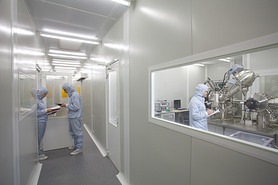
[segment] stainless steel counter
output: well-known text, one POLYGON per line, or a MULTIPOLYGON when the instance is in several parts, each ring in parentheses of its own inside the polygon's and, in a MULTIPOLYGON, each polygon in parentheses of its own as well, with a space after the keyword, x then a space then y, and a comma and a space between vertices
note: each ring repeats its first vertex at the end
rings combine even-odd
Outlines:
POLYGON ((278 127, 271 128, 269 127, 264 128, 257 126, 253 125, 249 125, 241 124, 239 119, 224 120, 214 119, 208 119, 208 124, 223 128, 223 135, 224 133, 226 128, 239 131, 243 131, 246 132, 260 135, 274 138, 275 140, 276 146, 278 143, 278 127))

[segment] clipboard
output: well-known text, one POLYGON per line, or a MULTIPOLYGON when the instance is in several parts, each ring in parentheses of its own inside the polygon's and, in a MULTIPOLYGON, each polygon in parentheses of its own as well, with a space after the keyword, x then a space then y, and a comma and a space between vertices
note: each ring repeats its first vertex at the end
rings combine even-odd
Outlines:
POLYGON ((209 117, 215 114, 220 113, 220 110, 218 108, 217 110, 212 113, 212 114, 206 116, 209 117))

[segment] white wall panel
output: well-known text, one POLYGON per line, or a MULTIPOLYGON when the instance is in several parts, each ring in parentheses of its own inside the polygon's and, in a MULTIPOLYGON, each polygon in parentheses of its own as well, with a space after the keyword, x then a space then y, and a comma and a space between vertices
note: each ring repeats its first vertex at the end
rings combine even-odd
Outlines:
POLYGON ((182 135, 158 126, 148 123, 148 85, 149 81, 148 76, 148 67, 152 65, 161 63, 191 54, 191 1, 180 0, 168 1, 162 1, 156 0, 152 1, 144 0, 136 1, 136 5, 130 9, 130 162, 131 185, 148 185, 152 184, 169 185, 169 184, 182 185, 190 184, 190 137, 182 135))
POLYGON ((93 121, 92 114, 92 77, 91 77, 92 75, 90 74, 89 78, 86 79, 82 81, 81 85, 82 91, 81 98, 82 96, 83 112, 83 122, 85 122, 88 127, 92 130, 93 130, 92 121, 93 121))
POLYGON ((244 0, 240 1, 222 0, 192 0, 192 8, 193 52, 194 54, 232 44, 243 41, 248 40, 277 32, 278 28, 277 20, 278 16, 277 12, 278 6, 278 1, 274 0, 267 0, 263 1, 259 0, 244 0))
POLYGON ((202 184, 211 185, 233 185, 237 184, 244 185, 259 185, 263 184, 272 185, 277 185, 277 175, 278 165, 270 164, 265 162, 238 152, 231 150, 212 144, 208 142, 197 139, 192 140, 191 171, 191 185, 198 185, 202 184), (266 171, 266 174, 262 173, 266 171))
POLYGON ((0 158, 1 169, 0 170, 0 184, 14 184, 14 179, 13 174, 14 174, 13 151, 13 135, 12 112, 12 93, 11 95, 12 89, 12 64, 11 51, 12 47, 11 42, 12 44, 11 29, 11 1, 0 1, 0 61, 1 65, 0 70, 0 87, 1 85, 0 92, 1 96, 0 97, 1 104, 0 109, 0 115, 1 119, 0 124, 0 138, 1 142, 0 147, 1 147, 0 158))
POLYGON ((95 132, 96 137, 102 145, 104 149, 106 145, 106 124, 105 110, 106 112, 105 105, 105 68, 102 69, 94 70, 93 69, 92 76, 92 104, 93 102, 92 109, 93 109, 92 114, 94 116, 95 132))

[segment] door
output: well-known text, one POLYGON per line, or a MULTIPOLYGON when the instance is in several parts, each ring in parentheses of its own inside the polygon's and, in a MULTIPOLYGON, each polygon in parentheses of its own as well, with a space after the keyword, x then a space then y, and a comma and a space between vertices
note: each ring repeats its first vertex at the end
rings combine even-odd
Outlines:
POLYGON ((106 95, 107 103, 107 121, 106 132, 107 130, 106 139, 106 148, 108 152, 108 155, 111 160, 118 169, 120 169, 120 124, 120 103, 119 99, 120 95, 119 82, 119 66, 118 62, 117 62, 112 65, 108 67, 107 68, 106 92, 107 96, 106 95))
MULTIPOLYGON (((67 108, 62 108, 55 114, 49 115, 48 118, 45 134, 43 138, 42 145, 42 149, 45 151, 50 150, 67 147, 72 145, 72 139, 69 133, 69 127, 67 115, 67 108)), ((42 72, 42 79, 41 84, 48 89, 48 93, 44 100, 48 108, 57 106, 57 103, 68 103, 68 97, 66 93, 62 89, 63 84, 67 82, 71 83, 71 75, 63 73, 64 74, 58 73, 54 73, 42 72)))

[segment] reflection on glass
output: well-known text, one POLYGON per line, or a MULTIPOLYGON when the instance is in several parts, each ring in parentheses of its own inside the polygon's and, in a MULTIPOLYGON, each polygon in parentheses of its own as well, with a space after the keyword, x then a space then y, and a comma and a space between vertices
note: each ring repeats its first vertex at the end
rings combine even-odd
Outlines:
MULTIPOLYGON (((67 76, 60 76, 50 75, 46 75, 46 88, 48 89, 48 93, 46 97, 46 104, 48 108, 52 107, 57 106, 58 103, 68 103, 68 99, 66 93, 64 93, 62 89, 62 85, 68 81, 67 76)), ((62 117, 67 116, 67 110, 64 108, 62 108, 56 113, 56 117, 62 117)))
POLYGON ((183 124, 188 125, 188 117, 186 113, 190 99, 194 95, 197 84, 205 83, 209 88, 209 92, 205 103, 207 108, 215 110, 220 110, 220 112, 208 118, 208 126, 210 131, 259 144, 266 143, 258 140, 269 140, 267 146, 277 148, 278 120, 278 65, 277 61, 278 55, 278 48, 272 48, 266 50, 240 55, 221 58, 217 58, 185 66, 162 70, 152 72, 152 116, 158 118, 183 124), (178 100, 181 108, 176 107, 174 102, 178 100))
POLYGON ((35 77, 34 75, 30 75, 20 71, 19 74, 19 79, 20 97, 20 115, 22 115, 30 111, 36 107, 36 84, 35 77))
POLYGON ((115 125, 117 125, 118 119, 117 115, 118 109, 117 110, 118 104, 117 95, 118 97, 117 90, 117 75, 116 71, 112 71, 110 72, 109 73, 109 122, 115 125))

